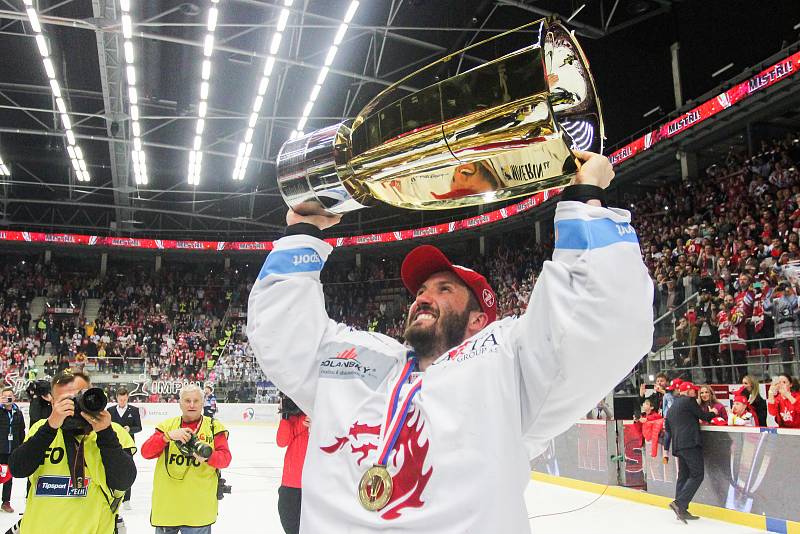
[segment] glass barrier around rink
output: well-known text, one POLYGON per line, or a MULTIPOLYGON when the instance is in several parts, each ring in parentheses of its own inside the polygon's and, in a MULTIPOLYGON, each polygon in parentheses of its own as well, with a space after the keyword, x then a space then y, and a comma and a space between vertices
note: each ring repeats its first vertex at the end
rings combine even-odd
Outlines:
POLYGON ((657 352, 672 342, 676 337, 676 330, 681 323, 681 319, 687 317, 687 314, 697 305, 699 293, 694 293, 683 302, 677 306, 671 309, 661 310, 654 310, 657 314, 654 324, 654 328, 652 352, 657 352))
POLYGON ((690 344, 689 339, 682 336, 657 351, 646 360, 647 374, 652 376, 660 372, 668 372, 670 376, 687 379, 699 384, 729 384, 740 383, 743 377, 748 374, 755 376, 758 380, 769 382, 777 375, 783 373, 797 376, 800 369, 798 358, 800 351, 800 342, 797 337, 784 338, 764 337, 745 340, 737 344, 724 343, 690 344))

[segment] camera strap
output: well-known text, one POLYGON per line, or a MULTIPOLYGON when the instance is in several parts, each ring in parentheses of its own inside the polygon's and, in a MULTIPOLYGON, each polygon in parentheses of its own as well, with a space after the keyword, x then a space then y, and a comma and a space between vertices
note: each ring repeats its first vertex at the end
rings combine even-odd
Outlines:
MULTIPOLYGON (((165 468, 167 475, 174 480, 183 481, 191 466, 187 463, 187 464, 180 477, 180 478, 174 476, 170 473, 168 459, 169 454, 169 450, 172 445, 172 440, 167 444, 166 454, 161 454, 164 460, 165 468)), ((201 415, 200 421, 197 427, 197 432, 199 432, 202 427, 203 421, 204 416, 201 415)), ((178 428, 182 428, 183 423, 182 418, 179 420, 179 424, 178 428)), ((211 420, 212 434, 213 432, 213 417, 211 420)))
MULTIPOLYGON (((71 463, 68 460, 68 465, 70 472, 71 483, 74 488, 79 489, 83 489, 85 486, 85 465, 84 444, 85 436, 79 438, 75 435, 72 444, 74 447, 74 457, 71 463)), ((68 440, 65 440, 65 448, 66 446, 68 440)))

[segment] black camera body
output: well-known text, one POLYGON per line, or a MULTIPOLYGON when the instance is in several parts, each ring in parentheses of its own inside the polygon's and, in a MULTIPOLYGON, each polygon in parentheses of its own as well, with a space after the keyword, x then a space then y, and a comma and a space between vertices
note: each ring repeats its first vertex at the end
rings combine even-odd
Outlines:
POLYGON ((108 398, 102 388, 92 387, 79 392, 71 398, 75 407, 75 414, 66 418, 62 426, 63 430, 88 430, 92 426, 79 413, 84 413, 95 416, 105 409, 108 403, 108 398))
POLYGON ((175 444, 178 449, 183 455, 191 458, 196 454, 207 460, 213 452, 212 447, 200 439, 194 434, 192 434, 189 440, 185 443, 179 441, 175 441, 175 444))
POLYGON ((220 476, 218 479, 217 496, 217 500, 222 500, 225 494, 231 494, 232 486, 226 484, 226 480, 220 476))

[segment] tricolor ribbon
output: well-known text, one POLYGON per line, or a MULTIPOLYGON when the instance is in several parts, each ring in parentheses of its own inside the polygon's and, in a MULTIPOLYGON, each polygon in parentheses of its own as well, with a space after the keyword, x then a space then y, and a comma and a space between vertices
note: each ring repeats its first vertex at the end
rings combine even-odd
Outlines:
POLYGON ((422 376, 418 376, 412 383, 402 403, 399 408, 402 385, 406 383, 411 375, 416 364, 416 358, 409 358, 392 390, 389 405, 388 403, 385 419, 382 428, 380 452, 378 458, 378 465, 387 466, 388 458, 399 436, 401 428, 415 396, 421 390, 422 376))

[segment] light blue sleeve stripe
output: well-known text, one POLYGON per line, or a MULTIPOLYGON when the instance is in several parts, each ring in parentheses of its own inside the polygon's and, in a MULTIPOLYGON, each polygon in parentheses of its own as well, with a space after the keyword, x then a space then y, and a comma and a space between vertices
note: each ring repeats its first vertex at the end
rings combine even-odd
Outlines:
POLYGON ((586 250, 605 247, 620 242, 638 243, 637 235, 629 223, 617 223, 609 219, 593 219, 589 220, 577 219, 558 220, 555 225, 555 249, 569 249, 586 250))
POLYGON ((277 274, 282 275, 296 273, 320 271, 324 265, 324 262, 316 251, 312 248, 301 248, 281 250, 273 250, 268 256, 259 274, 258 279, 260 280, 271 274, 277 274))

